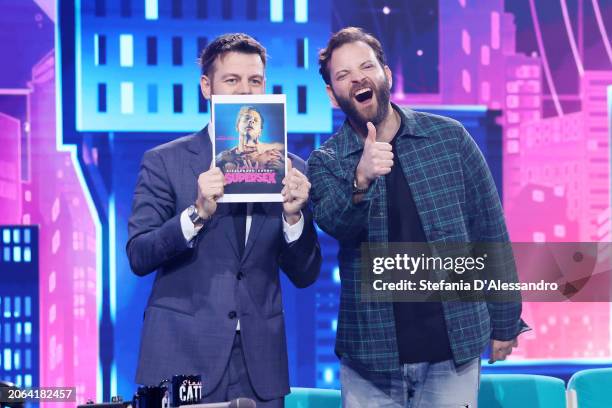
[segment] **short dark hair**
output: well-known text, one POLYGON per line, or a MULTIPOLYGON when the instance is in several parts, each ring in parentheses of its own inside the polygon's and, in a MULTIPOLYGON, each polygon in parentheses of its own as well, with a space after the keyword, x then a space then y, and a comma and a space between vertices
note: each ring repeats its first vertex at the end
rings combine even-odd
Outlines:
POLYGON ((252 37, 243 33, 229 33, 217 37, 202 50, 198 61, 201 68, 201 74, 209 76, 212 74, 211 69, 213 68, 215 60, 219 57, 228 52, 237 52, 249 54, 255 54, 259 55, 265 68, 267 56, 265 47, 252 37))
POLYGON ((330 85, 330 80, 329 63, 331 59, 333 51, 346 44, 360 41, 366 43, 374 52, 379 63, 384 67, 386 64, 384 52, 380 42, 372 35, 366 32, 362 28, 356 27, 346 27, 335 33, 332 36, 325 47, 319 51, 319 72, 326 84, 330 85))

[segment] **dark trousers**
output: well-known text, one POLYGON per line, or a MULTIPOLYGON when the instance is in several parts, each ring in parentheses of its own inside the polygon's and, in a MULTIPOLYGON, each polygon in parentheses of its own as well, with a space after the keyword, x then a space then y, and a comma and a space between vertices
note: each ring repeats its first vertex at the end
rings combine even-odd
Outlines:
POLYGON ((221 402, 230 401, 237 398, 249 398, 255 401, 258 408, 284 408, 284 397, 272 400, 262 400, 258 398, 253 388, 247 372, 245 360, 242 348, 240 332, 237 331, 235 337, 229 361, 224 373, 218 386, 214 389, 212 393, 204 397, 203 403, 221 402))

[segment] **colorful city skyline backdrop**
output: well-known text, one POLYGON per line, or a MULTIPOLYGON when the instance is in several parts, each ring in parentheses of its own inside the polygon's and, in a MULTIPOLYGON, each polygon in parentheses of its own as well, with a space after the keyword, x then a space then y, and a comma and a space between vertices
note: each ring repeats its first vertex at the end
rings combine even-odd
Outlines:
MULTIPOLYGON (((208 110, 197 93, 197 48, 221 32, 241 31, 252 32, 269 48, 268 92, 287 93, 290 120, 289 149, 305 157, 342 121, 342 114, 332 109, 323 97, 323 83, 318 76, 316 53, 331 32, 347 25, 360 25, 381 39, 394 75, 393 100, 398 104, 453 116, 463 121, 481 146, 501 193, 512 240, 518 242, 545 241, 611 242, 610 153, 612 98, 612 2, 600 0, 562 0, 558 3, 532 0, 355 1, 259 0, 90 0, 57 2, 50 0, 0 0, 0 54, 7 63, 0 68, 0 225, 38 226, 38 287, 26 293, 38 293, 40 350, 39 373, 40 385, 76 385, 78 401, 107 397, 112 394, 131 396, 141 319, 152 277, 136 278, 130 272, 124 250, 131 195, 143 150, 205 125, 208 110), (187 27, 169 37, 159 27, 187 27), (148 58, 154 48, 156 65, 148 58), (78 54, 79 43, 89 50, 78 54)), ((338 367, 333 352, 339 286, 333 239, 321 234, 325 262, 321 278, 313 287, 299 291, 284 284, 286 313, 293 316, 287 323, 292 386, 338 387, 338 367)), ((611 316, 610 303, 542 304, 525 304, 523 317, 535 330, 524 335, 510 362, 528 371, 531 363, 612 361, 611 316)), ((0 312, 0 378, 19 379, 15 353, 7 353, 18 329, 7 332, 8 317, 0 312)), ((0 262, 0 279, 13 282, 7 267, 0 262)), ((10 294, 0 293, 3 306, 10 294)))

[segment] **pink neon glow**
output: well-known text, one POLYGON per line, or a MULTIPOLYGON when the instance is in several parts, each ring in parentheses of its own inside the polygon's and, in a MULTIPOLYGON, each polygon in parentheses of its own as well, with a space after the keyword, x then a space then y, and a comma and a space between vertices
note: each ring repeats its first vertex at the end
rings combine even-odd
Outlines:
POLYGON ((463 68, 462 73, 462 82, 463 88, 467 94, 471 92, 471 76, 469 71, 463 68))
POLYGON ((462 32, 462 48, 464 52, 466 55, 470 55, 471 51, 471 45, 470 36, 469 32, 465 29, 463 29, 462 32))
POLYGON ((481 83, 481 99, 484 101, 488 102, 490 99, 490 92, 491 94, 490 87, 490 83, 485 81, 484 81, 482 82, 481 83))
POLYGON ((3 145, 0 154, 0 224, 20 224, 22 211, 20 174, 21 168, 21 155, 20 151, 21 129, 21 125, 20 121, 6 114, 0 113, 0 145, 3 145))
POLYGON ((584 69, 583 64, 578 51, 574 34, 567 8, 566 0, 560 0, 563 18, 564 23, 565 27, 568 37, 570 45, 571 50, 580 76, 584 75, 584 69))
POLYGON ((490 50, 489 46, 485 45, 484 44, 481 48, 481 64, 486 66, 490 64, 490 50))
MULTIPOLYGON (((57 152, 55 124, 55 63, 53 50, 32 68, 31 92, 27 108, 30 113, 30 147, 27 158, 31 165, 31 182, 21 182, 20 121, 0 113, 0 222, 6 224, 39 225, 39 254, 40 334, 40 384, 47 386, 76 386, 77 403, 84 403, 88 397, 96 399, 98 346, 97 303, 96 298, 96 237, 92 216, 87 207, 83 191, 68 153, 57 152)), ((53 408, 74 407, 74 403, 55 403, 40 404, 53 408)))
POLYGON ((57 21, 56 20, 56 1, 54 0, 34 0, 38 5, 53 22, 57 21))
POLYGON ((500 13, 496 11, 491 13, 491 47, 494 49, 500 49, 500 13))
POLYGON ((539 50, 542 59, 542 63, 547 81, 556 111, 559 116, 563 116, 564 114, 554 82, 552 76, 548 62, 544 46, 536 8, 534 0, 529 0, 531 14, 539 50))
POLYGON ((610 43, 601 13, 601 11, 597 0, 592 0, 593 7, 600 34, 601 34, 605 49, 611 64, 612 64, 612 47, 610 43))

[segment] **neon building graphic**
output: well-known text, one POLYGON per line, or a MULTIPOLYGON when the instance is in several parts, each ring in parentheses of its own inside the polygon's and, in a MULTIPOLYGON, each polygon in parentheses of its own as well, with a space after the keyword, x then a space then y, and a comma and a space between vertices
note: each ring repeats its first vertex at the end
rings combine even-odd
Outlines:
POLYGON ((130 0, 119 2, 99 0, 78 0, 76 4, 76 63, 77 131, 155 131, 187 132, 202 128, 208 121, 208 106, 199 91, 199 70, 196 60, 208 41, 223 33, 239 31, 247 32, 265 44, 270 57, 267 65, 268 92, 287 94, 288 131, 293 132, 331 132, 331 109, 324 89, 321 85, 317 67, 317 51, 324 46, 330 25, 330 3, 324 2, 312 7, 308 0, 285 1, 273 0, 232 1, 130 0))
POLYGON ((27 117, 23 119, 0 114, 2 149, 0 156, 0 166, 3 170, 0 177, 0 223, 5 224, 22 224, 21 228, 3 229, 0 274, 4 277, 0 295, 3 319, 1 348, 3 376, 20 385, 76 386, 78 402, 84 402, 88 398, 96 398, 97 388, 96 374, 98 348, 96 238, 91 214, 69 153, 57 152, 55 105, 55 56, 52 50, 32 67, 31 76, 26 93, 27 117), (25 347, 14 348, 18 343, 25 347))
POLYGON ((38 247, 38 229, 34 227, 14 226, 0 226, 0 278, 3 282, 0 288, 0 378, 14 383, 18 386, 27 387, 40 385, 39 373, 40 369, 39 346, 40 333, 39 304, 39 270, 38 247))
MULTIPOLYGON (((288 94, 289 149, 304 158, 343 121, 343 114, 330 108, 315 58, 331 32, 347 24, 362 25, 382 40, 394 77, 393 100, 401 105, 453 117, 464 123, 484 153, 501 193, 512 241, 610 241, 612 64, 609 35, 611 5, 602 1, 555 2, 484 0, 453 0, 434 2, 373 1, 243 0, 26 0, 1 6, 0 19, 20 21, 20 36, 32 45, 18 55, 31 53, 29 63, 3 65, 0 83, 19 69, 23 80, 0 84, 0 239, 0 278, 18 269, 24 280, 18 291, 0 284, 0 377, 23 384, 76 385, 78 401, 131 395, 142 313, 152 276, 138 279, 132 275, 123 249, 127 236, 126 225, 140 158, 145 150, 200 128, 208 121, 208 106, 199 94, 197 56, 206 43, 220 33, 242 31, 252 34, 268 48, 267 92, 288 94), (41 31, 45 24, 58 29, 55 50, 51 30, 41 31), (25 7, 30 11, 24 19, 17 18, 25 7), (32 49, 44 42, 41 53, 32 49)), ((339 387, 338 359, 334 352, 340 286, 334 240, 320 232, 324 263, 320 279, 312 288, 301 290, 283 285, 286 315, 300 318, 286 320, 292 386, 339 387)), ((587 359, 609 361, 612 356, 610 304, 524 304, 524 317, 535 329, 522 337, 509 365, 565 359, 576 365, 587 359)))

